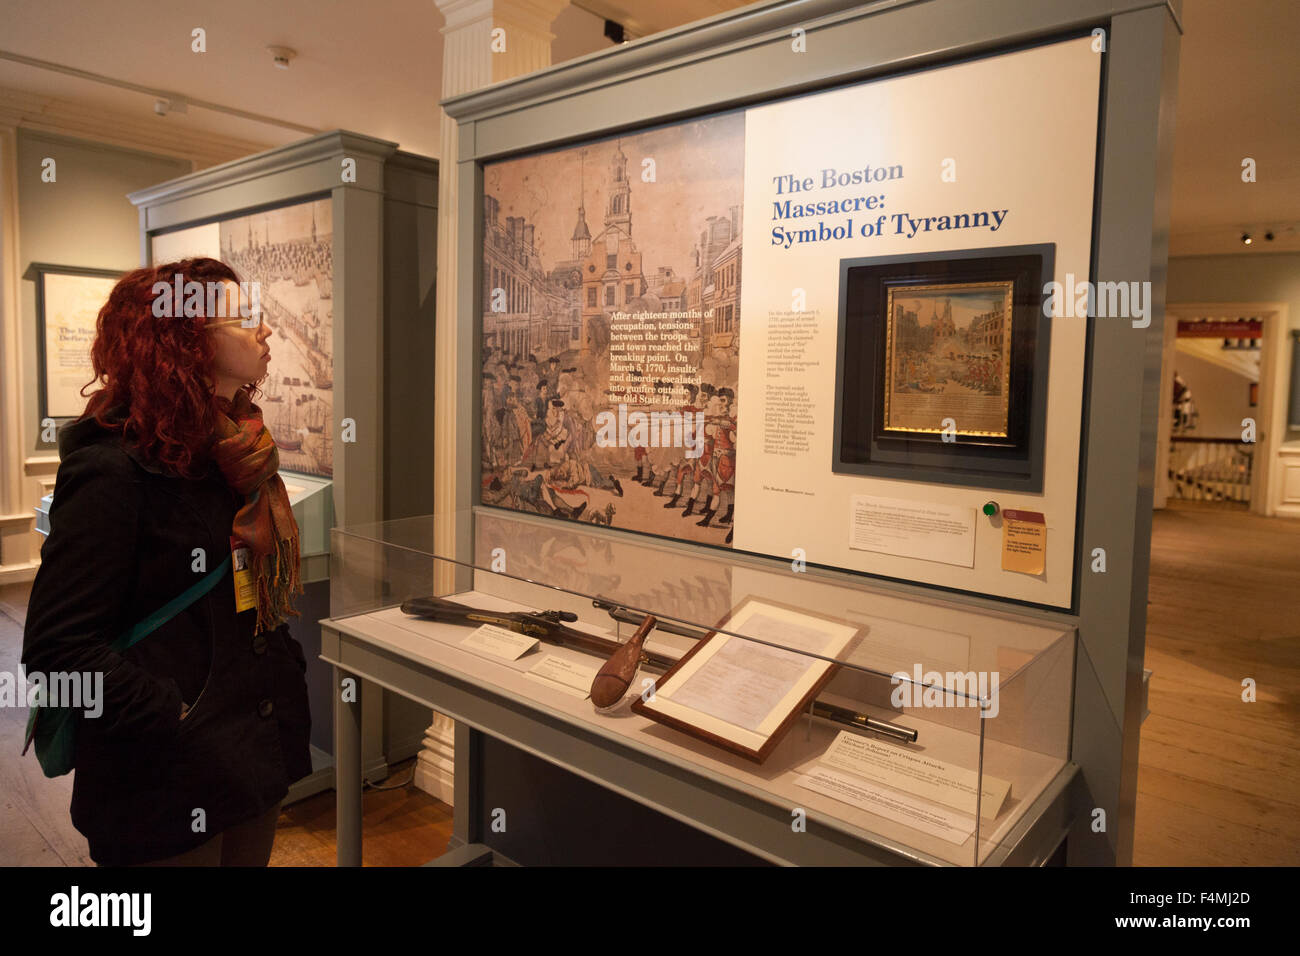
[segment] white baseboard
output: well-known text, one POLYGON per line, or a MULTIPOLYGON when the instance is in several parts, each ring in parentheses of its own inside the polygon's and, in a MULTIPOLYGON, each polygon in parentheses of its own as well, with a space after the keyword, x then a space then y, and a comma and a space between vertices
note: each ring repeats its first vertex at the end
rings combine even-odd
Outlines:
POLYGON ((454 775, 435 761, 426 759, 428 753, 421 753, 416 765, 413 781, 417 788, 449 806, 454 806, 454 775))
POLYGON ((38 568, 40 564, 39 559, 27 562, 17 563, 10 565, 0 565, 0 585, 23 583, 34 580, 38 568))
POLYGON ((454 806, 454 774, 455 770, 454 747, 455 734, 454 723, 450 718, 435 712, 434 721, 424 732, 413 778, 415 786, 449 806, 454 806))

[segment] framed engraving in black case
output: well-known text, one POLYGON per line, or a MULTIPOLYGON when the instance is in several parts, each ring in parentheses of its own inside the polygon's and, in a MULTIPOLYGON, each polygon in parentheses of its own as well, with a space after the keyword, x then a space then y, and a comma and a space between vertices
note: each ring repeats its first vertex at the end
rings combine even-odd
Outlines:
POLYGON ((1042 313, 1044 280, 1053 277, 1053 243, 903 256, 848 259, 840 261, 838 352, 833 472, 936 483, 1041 492, 1051 320, 1042 313))

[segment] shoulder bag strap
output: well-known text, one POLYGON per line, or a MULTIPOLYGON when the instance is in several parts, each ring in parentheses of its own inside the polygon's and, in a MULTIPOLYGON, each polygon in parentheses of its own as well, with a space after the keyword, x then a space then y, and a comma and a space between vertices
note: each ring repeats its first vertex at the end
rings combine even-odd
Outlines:
POLYGON ((231 564, 231 557, 228 553, 222 563, 181 594, 139 622, 131 630, 118 637, 111 646, 114 651, 119 653, 129 648, 184 610, 200 598, 208 593, 225 574, 231 564))

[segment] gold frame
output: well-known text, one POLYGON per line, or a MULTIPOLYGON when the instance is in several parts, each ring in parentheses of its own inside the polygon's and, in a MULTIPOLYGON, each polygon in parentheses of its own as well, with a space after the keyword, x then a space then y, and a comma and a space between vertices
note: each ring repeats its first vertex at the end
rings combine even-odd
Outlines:
POLYGON ((883 380, 884 392, 883 420, 881 424, 882 431, 894 432, 936 434, 944 432, 942 427, 926 428, 890 426, 890 400, 893 389, 895 373, 895 345, 894 300, 896 292, 908 294, 945 291, 960 293, 982 289, 1001 289, 1003 293, 1003 306, 1006 317, 1002 357, 1002 403, 1001 414, 1003 425, 1001 431, 955 429, 953 434, 975 437, 1009 438, 1009 388, 1011 364, 1012 329, 1014 298, 1014 280, 997 280, 977 282, 956 281, 923 285, 898 285, 889 287, 886 299, 886 337, 885 364, 883 380))

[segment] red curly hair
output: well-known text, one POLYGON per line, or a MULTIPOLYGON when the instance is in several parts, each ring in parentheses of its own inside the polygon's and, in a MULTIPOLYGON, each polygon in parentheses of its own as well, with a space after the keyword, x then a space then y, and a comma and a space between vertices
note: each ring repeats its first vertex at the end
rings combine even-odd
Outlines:
MULTIPOLYGON (((102 427, 119 432, 145 456, 188 478, 200 477, 206 467, 218 409, 225 400, 214 395, 211 384, 216 343, 204 331, 207 315, 186 316, 178 299, 172 308, 155 309, 157 283, 163 283, 174 291, 176 274, 185 282, 241 281, 230 266, 212 258, 192 258, 131 271, 116 284, 98 315, 96 336, 91 352, 95 378, 82 387, 81 394, 98 382, 102 387, 90 394, 81 421, 92 416, 102 427)), ((245 385, 252 398, 256 386, 245 385)))

